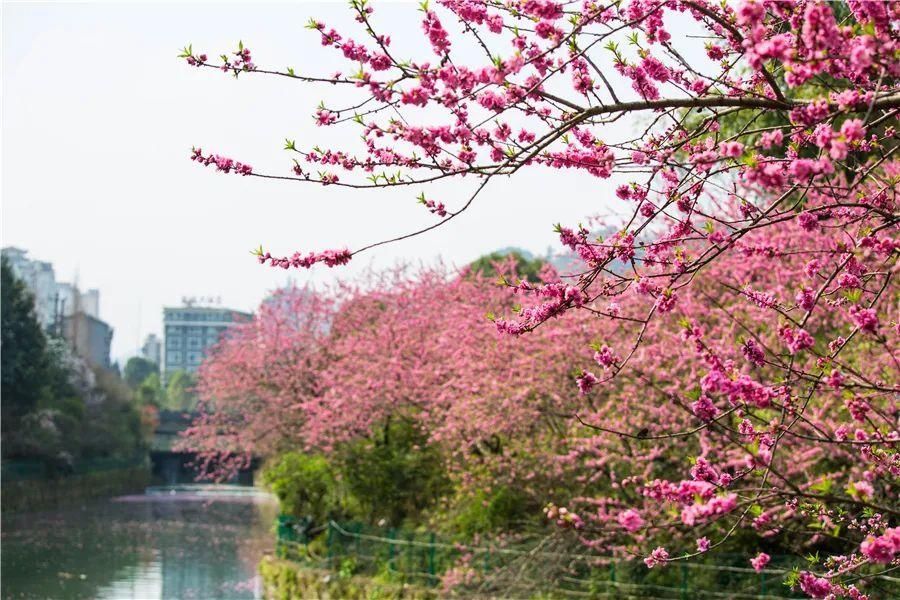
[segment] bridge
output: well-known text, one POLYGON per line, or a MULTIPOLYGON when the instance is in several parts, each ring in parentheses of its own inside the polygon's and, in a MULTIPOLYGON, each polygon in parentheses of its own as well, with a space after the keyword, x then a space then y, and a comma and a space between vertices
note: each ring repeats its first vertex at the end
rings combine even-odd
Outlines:
MULTIPOLYGON (((167 485, 173 485, 196 482, 197 473, 193 465, 196 455, 190 452, 179 451, 175 449, 183 431, 187 429, 199 413, 182 411, 161 410, 158 415, 158 422, 151 444, 150 455, 152 467, 152 475, 155 482, 167 485)), ((241 471, 228 482, 243 485, 253 485, 253 476, 259 465, 259 461, 254 458, 249 468, 241 471)))

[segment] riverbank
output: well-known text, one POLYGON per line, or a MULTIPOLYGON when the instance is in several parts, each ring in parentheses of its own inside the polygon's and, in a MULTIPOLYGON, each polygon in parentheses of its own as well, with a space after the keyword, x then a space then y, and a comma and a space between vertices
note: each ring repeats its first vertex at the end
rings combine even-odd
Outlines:
POLYGON ((375 578, 356 575, 347 575, 323 569, 311 568, 295 562, 266 556, 260 563, 259 570, 262 581, 263 599, 268 600, 296 600, 306 598, 318 598, 322 600, 385 600, 389 599, 418 600, 432 600, 438 598, 436 591, 408 584, 380 581, 375 578))
POLYGON ((46 510, 74 506, 88 501, 142 491, 150 484, 150 465, 145 460, 125 466, 115 466, 54 477, 40 475, 23 478, 17 478, 4 472, 0 494, 0 505, 4 514, 25 511, 46 510))

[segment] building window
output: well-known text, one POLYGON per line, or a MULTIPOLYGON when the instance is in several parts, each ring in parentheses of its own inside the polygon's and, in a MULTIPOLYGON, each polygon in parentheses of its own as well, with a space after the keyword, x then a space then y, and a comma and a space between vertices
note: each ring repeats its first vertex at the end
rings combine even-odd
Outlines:
POLYGON ((202 348, 202 342, 201 338, 197 337, 189 337, 187 340, 187 347, 193 350, 197 350, 202 348))
POLYGON ((166 349, 176 349, 181 347, 181 337, 167 337, 166 344, 166 349))
POLYGON ((192 365, 199 365, 202 361, 202 353, 198 352, 188 352, 188 363, 192 365))
POLYGON ((167 364, 177 364, 181 362, 181 351, 174 351, 172 352, 166 352, 166 360, 167 364))

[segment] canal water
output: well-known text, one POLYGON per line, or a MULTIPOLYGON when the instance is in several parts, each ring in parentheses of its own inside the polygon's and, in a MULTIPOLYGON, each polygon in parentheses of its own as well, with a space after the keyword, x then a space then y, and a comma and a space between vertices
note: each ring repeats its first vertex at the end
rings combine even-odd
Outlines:
POLYGON ((97 599, 106 600, 203 599, 251 599, 260 597, 260 584, 256 571, 260 559, 275 548, 273 524, 278 511, 274 497, 249 487, 189 485, 169 488, 149 488, 144 494, 114 498, 71 509, 4 515, 2 526, 2 599, 97 599))

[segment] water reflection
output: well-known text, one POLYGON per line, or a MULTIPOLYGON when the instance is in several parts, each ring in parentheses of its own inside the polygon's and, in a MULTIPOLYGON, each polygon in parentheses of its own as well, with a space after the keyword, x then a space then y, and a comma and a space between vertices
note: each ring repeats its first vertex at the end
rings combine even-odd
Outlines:
POLYGON ((172 489, 150 489, 146 494, 103 501, 76 509, 4 516, 2 536, 2 597, 7 598, 114 599, 199 598, 243 599, 259 597, 256 567, 263 554, 273 549, 272 524, 278 508, 272 497, 251 489, 226 486, 180 486, 172 489))

